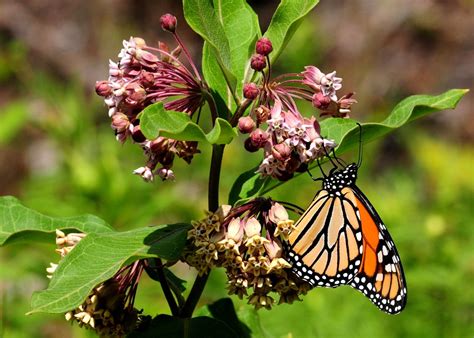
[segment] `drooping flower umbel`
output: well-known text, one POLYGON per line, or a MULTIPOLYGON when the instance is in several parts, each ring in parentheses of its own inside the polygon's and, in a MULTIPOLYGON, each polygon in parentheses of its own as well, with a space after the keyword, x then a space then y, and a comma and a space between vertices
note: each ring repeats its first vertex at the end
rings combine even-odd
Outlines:
POLYGON ((294 74, 284 74, 273 79, 271 77, 271 67, 269 55, 272 50, 271 42, 266 38, 261 38, 256 45, 256 53, 251 60, 251 68, 262 73, 262 83, 248 83, 243 87, 244 97, 253 101, 249 116, 241 117, 238 124, 239 130, 243 133, 250 133, 249 138, 245 141, 245 146, 248 151, 264 150, 264 158, 259 167, 258 171, 261 175, 283 180, 291 178, 296 171, 304 171, 309 163, 326 154, 337 145, 331 140, 325 139, 320 133, 320 127, 315 117, 307 118, 300 113, 296 104, 297 99, 312 102, 313 106, 321 111, 321 116, 347 117, 351 107, 356 101, 352 99, 353 93, 349 93, 338 99, 337 92, 342 86, 342 79, 336 76, 336 72, 325 74, 315 66, 307 66, 303 72, 294 74))
MULTIPOLYGON (((65 316, 66 320, 77 322, 79 326, 88 328, 95 331, 101 337, 124 337, 139 326, 141 320, 140 311, 134 308, 134 302, 139 280, 144 268, 145 261, 139 260, 122 268, 111 278, 95 287, 80 306, 66 313, 65 316)), ((66 234, 60 230, 56 230, 56 243, 58 247, 55 251, 64 258, 87 234, 81 233, 72 233, 66 234)), ((50 267, 46 269, 48 274, 47 278, 51 278, 59 264, 50 263, 50 267)))
POLYGON ((135 142, 141 145, 148 158, 146 165, 133 171, 147 181, 152 181, 156 173, 164 180, 175 178, 171 169, 175 155, 189 163, 198 151, 196 142, 174 140, 169 138, 162 137, 152 140, 146 139, 140 129, 138 114, 145 108, 153 103, 162 102, 167 110, 183 112, 191 116, 203 105, 203 93, 206 89, 197 70, 186 49, 176 32, 176 17, 166 13, 161 19, 162 27, 173 34, 179 46, 171 51, 166 44, 160 43, 155 47, 150 46, 141 38, 132 37, 127 41, 123 41, 123 47, 118 56, 119 62, 109 61, 109 78, 105 81, 97 81, 96 86, 97 94, 104 97, 116 136, 121 143, 130 138, 135 142), (183 50, 191 70, 178 58, 183 50))
POLYGON ((225 267, 229 285, 229 294, 235 294, 241 298, 247 296, 248 302, 258 308, 264 307, 270 309, 274 302, 270 292, 275 292, 280 296, 279 303, 291 303, 308 290, 309 285, 295 276, 289 271, 291 266, 283 257, 282 241, 286 241, 293 228, 293 221, 289 219, 286 209, 280 204, 269 199, 259 198, 237 207, 223 206, 214 213, 209 212, 206 218, 200 221, 193 222, 193 227, 188 233, 188 237, 192 242, 192 246, 184 255, 184 260, 189 264, 197 268, 200 274, 206 273, 213 267, 225 267))

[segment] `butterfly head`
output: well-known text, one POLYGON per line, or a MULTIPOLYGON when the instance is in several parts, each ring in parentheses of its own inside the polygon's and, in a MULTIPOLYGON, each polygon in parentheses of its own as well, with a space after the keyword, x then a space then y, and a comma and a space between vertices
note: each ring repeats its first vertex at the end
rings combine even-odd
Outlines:
POLYGON ((335 192, 339 191, 343 188, 355 184, 357 177, 358 166, 354 163, 347 165, 344 169, 337 170, 337 169, 332 170, 328 177, 324 178, 323 183, 323 189, 324 189, 330 192, 335 192))

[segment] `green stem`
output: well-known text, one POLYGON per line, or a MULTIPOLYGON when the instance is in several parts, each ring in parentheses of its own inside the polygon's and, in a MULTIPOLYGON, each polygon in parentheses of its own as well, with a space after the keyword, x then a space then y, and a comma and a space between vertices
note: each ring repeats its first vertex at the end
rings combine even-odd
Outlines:
POLYGON ((249 107, 252 102, 252 100, 246 99, 238 108, 237 110, 232 117, 231 121, 230 122, 232 126, 236 126, 238 123, 240 117, 244 114, 245 110, 249 107))
MULTIPOLYGON (((209 178, 208 201, 208 209, 213 212, 217 210, 219 206, 219 186, 221 167, 224 149, 225 145, 213 145, 211 163, 209 178)), ((190 318, 201 296, 209 276, 209 272, 202 275, 199 275, 194 282, 192 289, 180 313, 180 317, 185 318, 190 318)))
POLYGON ((166 300, 173 316, 179 315, 179 308, 174 297, 172 293, 164 272, 163 267, 164 269, 161 259, 154 259, 154 266, 145 265, 145 269, 150 276, 151 277, 156 280, 157 278, 160 283, 166 300))
POLYGON ((157 269, 157 274, 159 278, 162 288, 164 294, 173 316, 177 316, 179 313, 179 309, 175 299, 172 293, 165 275, 163 270, 163 266, 161 266, 161 267, 157 269))
POLYGON ((219 186, 221 167, 224 149, 225 145, 213 145, 211 161, 211 165, 209 177, 208 194, 208 207, 210 211, 215 212, 219 207, 219 186))

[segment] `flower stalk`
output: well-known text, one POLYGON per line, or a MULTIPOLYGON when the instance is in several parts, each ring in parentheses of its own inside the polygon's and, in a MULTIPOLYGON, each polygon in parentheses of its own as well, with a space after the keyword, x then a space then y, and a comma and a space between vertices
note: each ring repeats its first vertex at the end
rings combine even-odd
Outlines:
POLYGON ((153 261, 156 266, 152 267, 148 264, 145 265, 145 269, 148 274, 159 280, 162 290, 171 312, 173 316, 179 316, 179 307, 168 282, 165 275, 163 268, 163 263, 162 265, 161 259, 154 259, 153 261))
MULTIPOLYGON (((208 210, 215 211, 219 208, 219 184, 222 161, 225 145, 213 145, 212 151, 211 164, 209 176, 208 195, 208 210)), ((194 310, 201 296, 209 276, 209 273, 205 273, 197 276, 190 293, 181 311, 180 316, 184 318, 191 317, 194 310)))

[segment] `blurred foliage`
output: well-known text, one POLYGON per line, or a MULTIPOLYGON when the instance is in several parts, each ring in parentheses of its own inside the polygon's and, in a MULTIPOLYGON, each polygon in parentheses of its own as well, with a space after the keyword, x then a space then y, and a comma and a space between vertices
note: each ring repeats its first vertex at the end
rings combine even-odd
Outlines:
MULTIPOLYGON (((400 315, 389 316, 379 311, 359 293, 348 287, 312 290, 300 303, 276 306, 270 311, 258 311, 264 331, 275 337, 465 337, 474 334, 474 232, 472 226, 474 199, 474 180, 472 174, 474 147, 468 130, 473 118, 447 111, 440 116, 418 121, 379 142, 366 146, 358 184, 376 207, 391 232, 403 262, 408 285, 408 305, 400 315)), ((176 164, 176 182, 145 184, 130 172, 143 164, 143 157, 139 148, 130 144, 121 145, 114 139, 105 110, 99 98, 92 97, 92 84, 84 80, 84 74, 72 74, 47 59, 27 38, 16 39, 0 30, 0 118, 0 193, 16 195, 27 206, 49 215, 66 216, 88 213, 96 214, 120 230, 149 225, 199 218, 206 206, 206 185, 210 148, 205 145, 190 167, 182 161, 176 164)), ((426 76, 415 85, 408 80, 414 78, 413 64, 407 72, 405 66, 416 58, 399 56, 397 68, 390 62, 390 70, 383 74, 377 73, 379 64, 363 64, 351 73, 354 60, 364 54, 361 50, 372 36, 343 35, 355 27, 337 18, 344 10, 329 12, 330 1, 318 8, 315 15, 304 22, 281 57, 276 70, 294 71, 309 63, 323 62, 345 78, 347 90, 359 90, 360 107, 355 107, 353 117, 357 119, 380 119, 407 92, 447 89, 449 83, 461 88, 466 75, 461 69, 453 73, 453 78, 426 76), (341 55, 338 42, 331 41, 325 29, 334 29, 349 50, 347 55, 341 55), (404 72, 402 85, 391 82, 398 72, 404 72), (347 45, 347 39, 353 37, 353 45, 347 45), (346 58, 346 64, 337 62, 346 58)), ((0 249, 0 336, 11 338, 36 337, 92 337, 88 332, 68 324, 61 316, 35 315, 26 317, 31 293, 46 287, 45 267, 58 259, 52 245, 17 245, 0 249)), ((221 194, 225 198, 231 185, 240 172, 255 166, 261 155, 244 153, 240 143, 233 141, 224 156, 221 194)), ((271 197, 307 206, 319 187, 304 174, 273 192, 271 197)), ((166 305, 157 284, 145 277, 140 285, 136 307, 144 307, 150 314, 167 313, 166 305)), ((413 29, 424 36, 431 32, 438 33, 436 18, 421 20, 420 11, 415 18, 405 18, 404 24, 389 22, 394 33, 400 26, 405 37, 413 29)), ((226 295, 224 273, 216 270, 211 276, 202 300, 204 305, 226 295)), ((106 57, 113 57, 119 48, 119 40, 101 35, 111 31, 114 37, 122 33, 109 18, 99 35, 116 49, 106 57)), ((456 49, 459 38, 439 37, 450 42, 449 54, 461 65, 469 55, 456 49)), ((455 3, 451 15, 444 18, 447 23, 462 19, 461 10, 473 11, 469 2, 455 3)), ((172 269, 179 277, 190 280, 195 272, 182 264, 172 269)), ((449 74, 443 54, 425 65, 438 65, 444 74, 449 74)), ((387 53, 395 50, 393 46, 371 57, 383 65, 387 53)), ((102 73, 93 72, 92 79, 105 78, 105 57, 101 55, 102 73)), ((141 32, 131 21, 120 29, 141 32)), ((145 33, 155 38, 157 25, 145 33)), ((240 309, 248 306, 233 297, 240 309)), ((413 51, 422 67, 424 59, 413 51)), ((349 154, 346 160, 354 159, 358 154, 349 154)), ((444 45, 433 44, 442 51, 444 45)), ((0 25, 5 22, 0 14, 0 25)))

